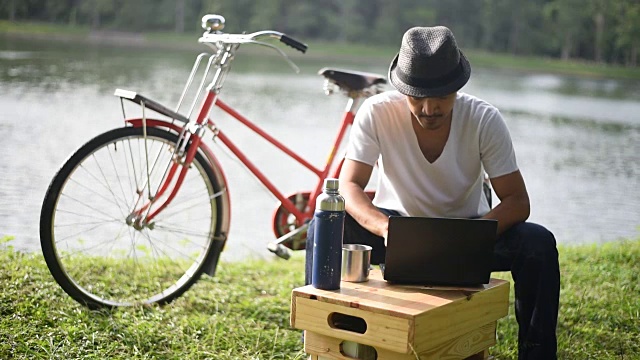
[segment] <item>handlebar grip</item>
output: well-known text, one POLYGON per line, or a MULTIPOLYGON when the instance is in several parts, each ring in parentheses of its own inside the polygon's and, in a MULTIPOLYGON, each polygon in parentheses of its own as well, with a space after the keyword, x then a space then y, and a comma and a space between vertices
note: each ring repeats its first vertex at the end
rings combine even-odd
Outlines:
POLYGON ((307 45, 297 40, 292 38, 285 34, 282 34, 280 41, 291 47, 292 47, 302 52, 302 53, 306 53, 306 51, 308 47, 307 45))

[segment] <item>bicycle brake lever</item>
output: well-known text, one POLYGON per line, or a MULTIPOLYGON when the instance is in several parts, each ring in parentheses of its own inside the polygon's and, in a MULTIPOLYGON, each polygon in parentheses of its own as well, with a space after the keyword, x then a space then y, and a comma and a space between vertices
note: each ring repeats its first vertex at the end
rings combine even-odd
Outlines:
POLYGON ((253 43, 271 48, 278 52, 286 61, 292 68, 296 73, 299 73, 300 71, 299 67, 291 60, 289 58, 284 51, 283 51, 279 48, 271 44, 259 41, 253 40, 249 42, 253 43))

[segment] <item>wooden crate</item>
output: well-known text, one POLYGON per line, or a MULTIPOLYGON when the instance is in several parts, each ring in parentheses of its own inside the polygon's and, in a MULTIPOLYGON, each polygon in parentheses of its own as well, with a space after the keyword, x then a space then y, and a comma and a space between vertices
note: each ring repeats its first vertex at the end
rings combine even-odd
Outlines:
POLYGON ((382 360, 381 354, 394 354, 394 359, 402 359, 399 354, 409 354, 414 359, 416 354, 425 359, 435 358, 431 354, 456 352, 460 359, 481 352, 495 343, 495 322, 508 314, 509 282, 492 278, 490 283, 479 289, 430 288, 417 286, 402 286, 392 285, 383 280, 379 270, 372 270, 369 281, 362 283, 341 282, 341 289, 333 291, 318 290, 309 285, 292 291, 291 326, 305 331, 312 337, 304 343, 310 354, 327 356, 332 350, 335 356, 339 356, 339 344, 345 340, 373 346, 378 353, 378 358, 382 360))

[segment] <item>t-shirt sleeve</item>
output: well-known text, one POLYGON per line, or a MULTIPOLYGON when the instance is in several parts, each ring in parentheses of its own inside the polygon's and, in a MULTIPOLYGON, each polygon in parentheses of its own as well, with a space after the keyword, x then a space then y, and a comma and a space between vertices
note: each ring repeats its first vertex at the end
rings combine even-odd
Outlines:
POLYGON ((512 173, 518 170, 515 153, 509 131, 505 122, 502 116, 498 110, 494 109, 485 119, 480 130, 480 154, 483 166, 489 177, 494 178, 512 173))
POLYGON ((373 104, 367 101, 365 101, 360 108, 355 117, 353 125, 350 132, 350 136, 345 158, 365 163, 369 165, 374 166, 380 155, 380 147, 373 120, 375 117, 373 104))

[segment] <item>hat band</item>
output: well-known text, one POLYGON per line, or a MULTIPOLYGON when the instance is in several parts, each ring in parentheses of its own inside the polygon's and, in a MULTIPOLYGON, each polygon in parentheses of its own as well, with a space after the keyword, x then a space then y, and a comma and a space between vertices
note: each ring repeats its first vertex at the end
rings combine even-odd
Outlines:
POLYGON ((463 74, 464 70, 461 60, 458 65, 455 69, 448 73, 440 77, 429 79, 423 79, 417 78, 410 76, 405 73, 398 67, 396 67, 396 74, 399 79, 406 84, 414 87, 423 88, 436 88, 445 86, 449 84, 463 74))

